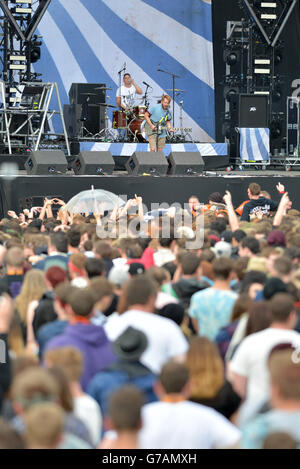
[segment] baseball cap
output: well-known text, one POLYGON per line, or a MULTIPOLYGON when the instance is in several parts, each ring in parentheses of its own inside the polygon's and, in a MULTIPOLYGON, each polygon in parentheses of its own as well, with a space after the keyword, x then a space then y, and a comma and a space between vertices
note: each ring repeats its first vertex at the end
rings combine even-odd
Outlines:
POLYGON ((211 248, 216 255, 217 258, 222 257, 226 257, 230 258, 232 253, 232 245, 224 241, 218 241, 213 248, 211 248))
POLYGON ((113 284, 117 286, 122 287, 129 279, 130 278, 128 270, 128 266, 122 265, 124 266, 114 266, 110 271, 108 276, 108 280, 113 284))

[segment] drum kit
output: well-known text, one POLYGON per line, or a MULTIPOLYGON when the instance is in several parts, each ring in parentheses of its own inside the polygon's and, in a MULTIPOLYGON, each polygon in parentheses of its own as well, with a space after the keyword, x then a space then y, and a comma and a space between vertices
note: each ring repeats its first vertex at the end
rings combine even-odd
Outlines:
POLYGON ((130 141, 143 143, 147 141, 142 134, 142 124, 144 120, 145 114, 148 107, 145 105, 138 105, 131 109, 127 109, 123 110, 113 111, 113 128, 120 130, 125 130, 125 136, 124 134, 125 141, 130 141))
MULTIPOLYGON (((89 104, 90 96, 97 96, 97 94, 91 93, 83 93, 86 97, 85 103, 82 106, 82 114, 80 119, 82 123, 80 135, 81 138, 95 138, 101 141, 147 143, 146 136, 144 129, 145 119, 145 114, 149 107, 149 103, 147 94, 150 85, 144 84, 147 85, 144 96, 137 99, 142 104, 129 108, 116 110, 117 106, 109 104, 110 97, 106 95, 106 103, 89 104), (87 119, 88 110, 88 106, 104 107, 105 111, 105 127, 97 133, 93 134, 87 130, 84 124, 87 119), (112 127, 109 126, 109 109, 114 109, 112 113, 112 127)), ((185 131, 185 136, 181 131, 180 135, 172 135, 172 139, 177 138, 181 141, 185 141, 187 135, 192 140, 191 136, 182 128, 182 108, 183 100, 180 103, 180 120, 181 128, 176 130, 185 131)), ((186 91, 179 89, 175 88, 166 90, 172 92, 174 97, 180 95, 186 91)), ((95 90, 110 91, 113 88, 101 87, 95 88, 95 90)), ((121 86, 121 73, 126 69, 126 63, 124 68, 119 71, 119 80, 121 86)), ((152 98, 161 99, 161 96, 154 96, 152 98)))

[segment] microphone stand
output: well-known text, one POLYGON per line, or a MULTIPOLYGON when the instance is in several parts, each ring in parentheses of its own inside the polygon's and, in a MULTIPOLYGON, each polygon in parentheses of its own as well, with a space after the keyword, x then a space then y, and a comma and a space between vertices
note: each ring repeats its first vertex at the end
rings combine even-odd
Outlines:
POLYGON ((122 72, 126 70, 126 65, 125 63, 125 67, 123 67, 119 72, 118 70, 119 80, 119 84, 120 96, 120 100, 122 100, 121 91, 121 84, 122 80, 121 76, 122 72))
POLYGON ((181 78, 181 77, 171 72, 170 72, 160 69, 160 65, 159 68, 157 71, 165 73, 171 76, 172 76, 172 90, 173 108, 173 126, 175 126, 175 78, 181 78))
POLYGON ((146 91, 145 89, 144 99, 145 105, 148 109, 149 104, 150 104, 147 100, 147 96, 149 85, 146 85, 146 91))

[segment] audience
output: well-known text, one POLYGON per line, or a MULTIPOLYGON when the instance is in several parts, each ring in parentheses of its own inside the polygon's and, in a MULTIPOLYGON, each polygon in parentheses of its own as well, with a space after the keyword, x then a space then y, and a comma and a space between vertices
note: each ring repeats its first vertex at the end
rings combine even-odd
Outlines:
POLYGON ((236 209, 230 193, 212 192, 206 204, 200 204, 198 196, 190 196, 188 212, 178 209, 144 211, 141 196, 131 200, 123 207, 104 214, 73 214, 64 210, 53 217, 50 200, 46 199, 35 220, 32 211, 25 211, 18 216, 11 210, 0 225, 0 449, 82 449, 87 448, 126 449, 279 448, 290 449, 299 447, 300 385, 299 363, 300 359, 300 227, 299 211, 291 209, 291 200, 281 183, 276 186, 281 198, 277 202, 256 183, 250 183, 248 193, 249 199, 236 209), (203 245, 193 247, 198 233, 203 234, 203 245), (102 225, 107 235, 99 239, 98 225, 102 225), (134 233, 133 224, 141 233, 134 233))

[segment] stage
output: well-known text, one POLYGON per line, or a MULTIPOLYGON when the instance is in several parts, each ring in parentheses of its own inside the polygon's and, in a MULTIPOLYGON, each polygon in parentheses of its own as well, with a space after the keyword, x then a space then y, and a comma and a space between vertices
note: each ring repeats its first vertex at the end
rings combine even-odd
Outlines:
POLYGON ((13 180, 5 180, 2 175, 0 181, 1 209, 0 218, 6 216, 8 210, 20 211, 25 198, 31 198, 32 205, 41 205, 43 197, 61 197, 66 201, 79 192, 90 189, 92 185, 97 189, 103 189, 132 198, 136 194, 143 197, 143 202, 151 210, 151 203, 166 203, 171 204, 176 202, 182 204, 186 203, 191 195, 197 195, 202 203, 206 203, 210 193, 217 191, 223 195, 227 189, 232 193, 233 201, 235 206, 247 199, 247 187, 252 181, 260 184, 263 190, 267 190, 274 200, 278 200, 278 194, 276 190, 276 185, 279 181, 284 184, 293 203, 293 208, 300 210, 300 201, 297 197, 299 190, 300 172, 289 172, 267 171, 247 171, 242 172, 236 171, 228 175, 225 171, 215 172, 207 172, 201 176, 171 176, 159 177, 145 176, 133 177, 120 173, 110 176, 75 176, 70 172, 65 175, 29 176, 23 171, 13 180))

